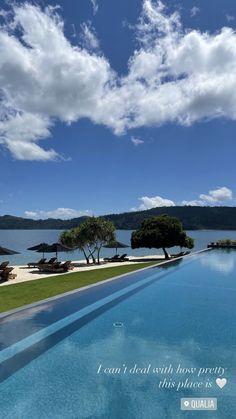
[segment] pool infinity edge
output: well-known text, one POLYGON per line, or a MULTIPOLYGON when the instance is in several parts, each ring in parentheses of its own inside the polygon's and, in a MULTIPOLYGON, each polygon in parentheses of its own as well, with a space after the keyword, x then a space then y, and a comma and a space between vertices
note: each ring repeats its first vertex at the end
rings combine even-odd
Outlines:
MULTIPOLYGON (((109 295, 73 313, 34 333, 30 335, 0 351, 0 363, 4 362, 27 349, 33 345, 38 343, 44 339, 48 337, 67 326, 109 303, 133 291, 148 285, 153 281, 159 278, 159 274, 162 272, 155 272, 154 274, 150 275, 134 284, 128 285, 128 286, 109 295)), ((161 265, 159 264, 152 267, 143 268, 138 271, 142 271, 147 269, 151 269, 156 266, 161 265)), ((131 275, 129 274, 121 275, 123 276, 131 275)), ((203 252, 201 251, 196 253, 203 252)), ((110 279, 114 280, 115 278, 110 279)))
MULTIPOLYGON (((105 283, 108 283, 127 276, 132 274, 136 272, 140 272, 157 267, 167 264, 170 264, 176 261, 181 259, 185 260, 189 257, 192 257, 199 254, 207 251, 211 251, 213 249, 207 248, 200 250, 189 255, 183 256, 173 259, 169 260, 165 260, 162 262, 149 266, 130 272, 116 276, 91 284, 62 293, 45 299, 36 301, 33 303, 27 304, 4 312, 0 312, 0 320, 4 318, 22 311, 39 306, 47 302, 50 302, 78 292, 83 291, 90 288, 98 286, 105 283)), ((16 284, 11 284, 14 285, 16 284)))

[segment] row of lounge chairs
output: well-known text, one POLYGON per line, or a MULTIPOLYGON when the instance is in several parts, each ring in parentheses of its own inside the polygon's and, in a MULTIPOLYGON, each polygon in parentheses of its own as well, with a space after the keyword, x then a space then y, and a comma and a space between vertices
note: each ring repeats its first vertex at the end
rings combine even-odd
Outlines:
POLYGON ((0 281, 8 281, 10 279, 15 279, 17 275, 12 273, 12 272, 14 268, 9 266, 9 261, 5 261, 0 264, 0 281))
MULTIPOLYGON (((38 268, 40 272, 65 272, 74 268, 71 264, 71 261, 67 261, 63 263, 58 262, 56 257, 52 257, 48 262, 45 257, 36 262, 31 262, 27 264, 29 268, 38 268)), ((129 258, 127 258, 127 254, 124 254, 120 256, 117 254, 112 257, 108 258, 104 258, 104 261, 109 262, 120 262, 129 261, 129 258)))
POLYGON ((40 272, 60 273, 67 272, 70 270, 73 270, 74 266, 73 266, 71 261, 67 261, 63 263, 59 262, 58 262, 54 260, 52 263, 46 263, 38 264, 38 266, 37 266, 40 272))
POLYGON ((113 257, 109 258, 104 258, 104 261, 113 262, 120 262, 129 261, 129 258, 126 257, 127 255, 128 254, 124 254, 120 256, 118 255, 114 255, 113 257))
MULTIPOLYGON (((57 257, 54 257, 49 260, 45 258, 41 258, 38 262, 31 262, 27 264, 28 268, 37 268, 41 272, 60 273, 67 272, 74 268, 71 261, 67 261, 63 263, 57 261, 57 257)), ((14 268, 9 266, 9 261, 5 261, 0 264, 0 281, 6 281, 9 279, 14 279, 17 275, 12 273, 14 268)), ((120 255, 115 255, 109 258, 104 258, 104 261, 111 262, 120 262, 129 261, 129 258, 126 258, 127 254, 120 255)))
POLYGON ((73 269, 73 266, 71 261, 67 261, 63 263, 59 262, 58 262, 56 257, 52 257, 48 262, 45 258, 40 259, 38 262, 32 262, 27 264, 29 268, 38 268, 40 272, 50 272, 55 273, 66 272, 73 269))
POLYGON ((34 268, 38 267, 40 265, 48 264, 52 264, 58 260, 56 259, 58 258, 55 257, 51 258, 48 262, 46 258, 43 258, 41 259, 37 262, 32 262, 27 264, 29 268, 33 267, 34 268))

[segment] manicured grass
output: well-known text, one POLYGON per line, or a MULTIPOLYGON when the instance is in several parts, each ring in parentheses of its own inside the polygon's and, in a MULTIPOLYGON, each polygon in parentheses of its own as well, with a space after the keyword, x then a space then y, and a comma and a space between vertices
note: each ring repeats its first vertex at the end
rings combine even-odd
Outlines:
POLYGON ((32 281, 9 285, 0 287, 0 312, 8 311, 15 308, 51 297, 69 291, 104 280, 140 269, 146 267, 154 265, 154 263, 141 263, 139 264, 126 265, 115 267, 105 268, 73 273, 40 279, 32 281))

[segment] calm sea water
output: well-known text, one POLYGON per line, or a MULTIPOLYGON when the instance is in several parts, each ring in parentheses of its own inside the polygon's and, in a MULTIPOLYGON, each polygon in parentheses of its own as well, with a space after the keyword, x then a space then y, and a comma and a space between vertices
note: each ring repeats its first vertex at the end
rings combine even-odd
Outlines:
MULTIPOLYGON (((63 231, 59 230, 0 230, 0 246, 6 247, 20 252, 20 255, 8 256, 7 258, 11 264, 19 265, 38 260, 42 256, 38 252, 27 251, 27 248, 42 242, 52 243, 58 240, 60 235, 63 231)), ((206 248, 207 244, 218 239, 229 238, 236 239, 236 231, 226 231, 204 230, 199 231, 188 231, 188 234, 195 239, 195 251, 206 248)), ((143 256, 150 254, 155 255, 162 254, 162 249, 139 249, 133 250, 130 248, 118 249, 119 254, 127 253, 128 255, 143 256)), ((117 230, 117 239, 125 244, 130 245, 131 230, 117 230)), ((60 260, 70 259, 75 260, 84 259, 83 255, 79 250, 71 253, 60 253, 60 260)), ((103 249, 101 255, 102 256, 111 256, 115 254, 115 249, 103 249)), ((180 248, 173 248, 170 252, 178 252, 180 248)), ((0 256, 1 260, 6 260, 6 257, 0 256)), ((48 254, 45 256, 54 256, 49 254, 48 254)))

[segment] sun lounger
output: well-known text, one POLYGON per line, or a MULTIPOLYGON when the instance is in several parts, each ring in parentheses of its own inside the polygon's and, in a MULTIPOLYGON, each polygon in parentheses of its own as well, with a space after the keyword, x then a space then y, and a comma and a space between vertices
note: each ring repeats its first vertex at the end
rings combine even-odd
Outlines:
POLYGON ((119 254, 118 254, 114 255, 114 256, 109 258, 109 257, 104 258, 104 261, 113 261, 119 259, 119 254))
POLYGON ((0 279, 6 281, 8 281, 10 279, 15 279, 17 275, 12 273, 12 272, 14 268, 12 267, 7 267, 1 271, 0 275, 0 279))
POLYGON ((38 265, 44 264, 46 262, 46 258, 43 258, 41 259, 37 262, 32 262, 27 264, 29 268, 34 267, 38 267, 38 265))
POLYGON ((59 263, 61 262, 57 262, 57 257, 54 257, 52 258, 47 262, 44 263, 49 264, 59 263))
POLYGON ((57 262, 56 262, 52 264, 44 264, 39 266, 38 269, 42 272, 58 273, 67 272, 68 270, 72 270, 74 268, 72 264, 71 266, 71 261, 66 261, 65 263, 57 262))
POLYGON ((127 255, 128 254, 124 254, 119 257, 121 258, 118 258, 118 261, 122 262, 125 261, 129 261, 129 258, 126 257, 127 255))
POLYGON ((52 268, 52 272, 58 273, 67 272, 69 270, 73 270, 74 268, 72 264, 71 266, 71 261, 67 261, 63 263, 58 267, 54 266, 52 268))
POLYGON ((56 268, 60 266, 61 264, 61 262, 55 261, 51 263, 44 263, 37 266, 40 272, 41 271, 46 272, 51 270, 52 268, 56 268))
POLYGON ((7 266, 9 263, 9 261, 5 261, 1 263, 0 266, 0 270, 4 270, 7 266))
POLYGON ((125 257, 128 255, 126 254, 121 255, 119 258, 119 255, 117 255, 111 258, 104 258, 105 261, 114 262, 118 262, 129 261, 129 258, 125 257))
POLYGON ((28 263, 28 267, 38 267, 42 265, 50 265, 56 263, 57 263, 57 259, 58 258, 54 257, 52 258, 48 261, 44 258, 37 262, 28 263))
POLYGON ((172 254, 171 257, 174 258, 182 257, 190 254, 192 252, 190 251, 183 251, 177 254, 172 254))

